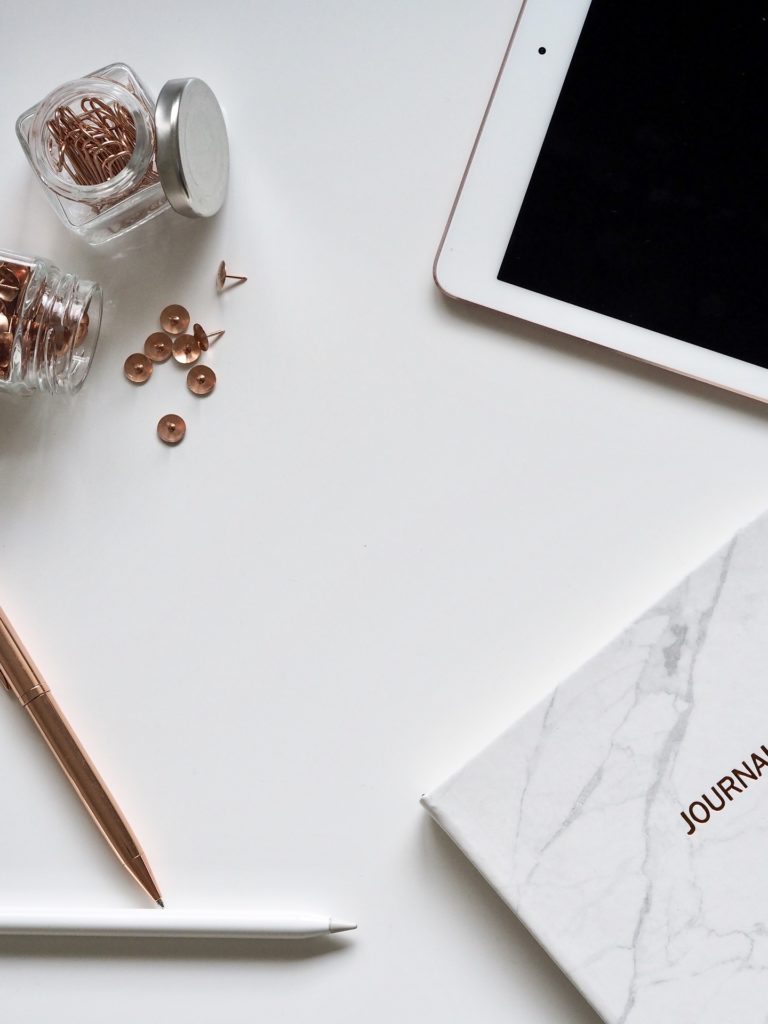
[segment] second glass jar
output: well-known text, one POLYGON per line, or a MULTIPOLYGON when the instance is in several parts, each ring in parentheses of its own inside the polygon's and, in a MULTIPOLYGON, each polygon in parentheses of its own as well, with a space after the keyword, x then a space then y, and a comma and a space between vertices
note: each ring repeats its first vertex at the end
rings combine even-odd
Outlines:
POLYGON ((102 294, 100 285, 63 272, 48 260, 0 251, 0 393, 30 394, 36 392, 74 394, 81 388, 89 371, 99 336, 102 308, 102 294))

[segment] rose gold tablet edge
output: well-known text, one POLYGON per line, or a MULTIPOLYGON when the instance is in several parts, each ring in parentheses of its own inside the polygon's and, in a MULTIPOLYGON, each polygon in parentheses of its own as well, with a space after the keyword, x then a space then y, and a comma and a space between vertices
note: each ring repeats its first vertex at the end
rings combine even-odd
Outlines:
POLYGON ((610 352, 615 352, 638 363, 650 366, 744 398, 768 404, 768 396, 761 396, 745 391, 630 353, 596 341, 511 314, 492 306, 488 306, 450 293, 437 278, 437 266, 462 192, 492 106, 515 38, 528 0, 523 0, 507 46, 457 191, 433 262, 432 273, 434 283, 441 293, 452 300, 505 317, 545 328, 564 337, 571 338, 610 352))
POLYGON ((437 265, 461 195, 488 117, 495 98, 506 63, 528 0, 523 0, 488 101, 457 191, 433 262, 432 271, 434 283, 443 294, 457 301, 467 301, 449 292, 442 286, 437 277, 437 265))
MULTIPOLYGON (((491 312, 501 317, 547 330, 563 338, 574 340, 634 361, 638 363, 656 368, 679 377, 685 378, 728 393, 764 404, 768 404, 768 396, 763 396, 718 382, 644 357, 580 335, 571 333, 541 322, 530 320, 512 313, 468 299, 454 296, 438 285, 439 290, 450 299, 480 310, 491 312)), ((757 364, 746 363, 751 367, 757 364)), ((670 339, 676 341, 682 341, 682 339, 670 339)), ((717 353, 731 359, 723 353, 717 353)))

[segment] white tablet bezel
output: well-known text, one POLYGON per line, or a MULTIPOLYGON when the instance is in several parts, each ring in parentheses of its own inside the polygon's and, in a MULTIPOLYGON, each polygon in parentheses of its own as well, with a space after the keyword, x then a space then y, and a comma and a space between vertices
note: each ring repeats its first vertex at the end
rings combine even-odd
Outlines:
POLYGON ((768 402, 768 369, 497 280, 497 276, 591 0, 524 0, 518 18, 435 259, 434 276, 437 285, 446 295, 537 323, 734 392, 768 402))

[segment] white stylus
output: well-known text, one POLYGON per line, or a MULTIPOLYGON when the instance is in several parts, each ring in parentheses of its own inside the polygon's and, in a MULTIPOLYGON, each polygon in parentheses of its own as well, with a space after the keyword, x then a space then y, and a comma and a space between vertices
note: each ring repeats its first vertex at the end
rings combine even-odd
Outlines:
POLYGON ((139 909, 119 911, 98 911, 0 910, 0 936, 44 936, 166 938, 277 939, 303 939, 323 936, 356 929, 357 924, 321 915, 286 913, 204 912, 139 909))

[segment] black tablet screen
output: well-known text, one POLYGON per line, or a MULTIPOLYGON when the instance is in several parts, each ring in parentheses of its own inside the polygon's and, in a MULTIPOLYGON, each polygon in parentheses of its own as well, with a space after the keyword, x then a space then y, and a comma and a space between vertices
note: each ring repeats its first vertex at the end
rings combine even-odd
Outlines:
POLYGON ((640 5, 611 0, 593 0, 498 275, 501 280, 768 368, 768 2, 684 3, 679 0, 648 0, 640 5))

